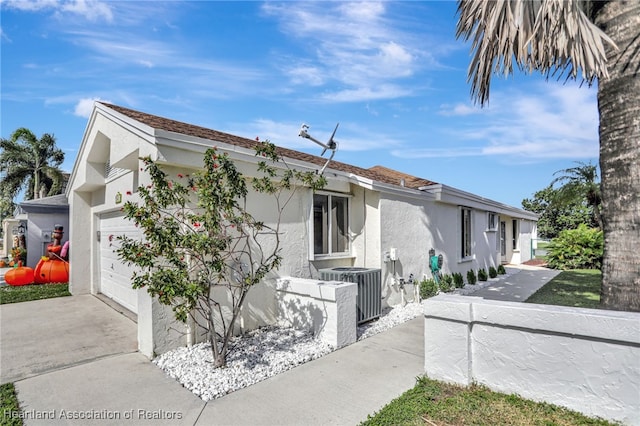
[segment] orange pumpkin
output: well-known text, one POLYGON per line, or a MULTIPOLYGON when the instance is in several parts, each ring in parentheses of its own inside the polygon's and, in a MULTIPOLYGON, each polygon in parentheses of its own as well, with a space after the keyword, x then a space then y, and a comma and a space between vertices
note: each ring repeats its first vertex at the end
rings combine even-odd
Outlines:
POLYGON ((31 284, 34 282, 34 270, 29 267, 19 267, 17 268, 13 268, 6 272, 4 277, 6 283, 12 286, 19 286, 31 284))

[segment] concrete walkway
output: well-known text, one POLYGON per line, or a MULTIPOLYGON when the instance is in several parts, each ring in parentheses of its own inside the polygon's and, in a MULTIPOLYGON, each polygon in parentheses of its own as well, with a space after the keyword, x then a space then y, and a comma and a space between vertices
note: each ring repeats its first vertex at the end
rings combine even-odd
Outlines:
POLYGON ((498 276, 497 280, 486 287, 470 294, 470 296, 481 297, 485 299, 520 302, 524 302, 540 288, 561 272, 561 271, 533 266, 520 265, 516 267, 509 267, 510 270, 516 270, 516 273, 503 277, 498 276))
MULTIPOLYGON (((162 372, 135 350, 136 324, 91 295, 62 298, 0 306, 0 374, 3 383, 14 380, 27 425, 71 424, 76 425, 157 425, 356 425, 413 386, 417 377, 423 374, 424 351, 423 318, 418 318, 222 398, 205 403, 162 372)), ((533 293, 555 274, 540 268, 524 268, 519 272, 497 281, 472 296, 500 297, 523 300, 528 292, 533 293)))

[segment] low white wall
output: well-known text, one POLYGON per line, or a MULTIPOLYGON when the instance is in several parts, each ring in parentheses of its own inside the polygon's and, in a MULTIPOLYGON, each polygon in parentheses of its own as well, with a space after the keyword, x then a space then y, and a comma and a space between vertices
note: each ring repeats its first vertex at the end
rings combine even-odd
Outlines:
POLYGON ((425 327, 425 373, 430 378, 466 385, 476 382, 501 392, 518 394, 525 398, 564 406, 591 416, 597 416, 633 425, 640 425, 640 314, 636 313, 562 307, 495 301, 463 296, 441 295, 424 301, 425 327))
POLYGON ((330 282, 308 279, 287 277, 278 279, 276 283, 278 312, 278 325, 311 330, 325 342, 335 347, 340 348, 355 342, 357 337, 356 320, 356 305, 357 283, 330 282))

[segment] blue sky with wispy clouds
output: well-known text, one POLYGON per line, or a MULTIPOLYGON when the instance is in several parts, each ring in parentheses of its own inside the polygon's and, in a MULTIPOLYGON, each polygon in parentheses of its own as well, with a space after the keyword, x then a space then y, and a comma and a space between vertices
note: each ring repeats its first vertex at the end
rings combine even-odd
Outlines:
POLYGON ((493 78, 489 107, 479 108, 471 99, 465 73, 470 59, 468 43, 455 39, 456 3, 448 1, 326 2, 290 1, 279 2, 39 0, 6 0, 1 3, 1 137, 8 138, 18 127, 27 127, 39 135, 52 132, 67 155, 63 168, 71 171, 95 99, 247 137, 266 139, 280 145, 319 155, 320 148, 297 136, 301 123, 310 124, 309 133, 318 139, 327 138, 339 121, 337 160, 364 167, 382 165, 518 207, 524 199, 550 184, 555 171, 575 166, 575 161, 598 162, 598 117, 595 87, 519 74, 493 78))

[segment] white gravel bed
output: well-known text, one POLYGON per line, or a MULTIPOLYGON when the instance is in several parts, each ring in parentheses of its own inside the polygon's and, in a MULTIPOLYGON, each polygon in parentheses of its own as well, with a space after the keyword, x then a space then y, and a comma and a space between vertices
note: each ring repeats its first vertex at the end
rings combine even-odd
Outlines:
MULTIPOLYGON (((335 350, 335 348, 313 337, 312 333, 288 328, 265 327, 235 338, 233 351, 229 354, 226 367, 214 369, 212 365, 213 359, 209 343, 202 343, 189 347, 184 347, 165 353, 152 361, 168 375, 205 401, 212 400, 251 385, 288 370, 306 362, 319 358, 335 350)), ((421 312, 421 303, 410 303, 405 306, 385 310, 381 318, 358 327, 358 341, 393 327, 418 316, 421 312)))
POLYGON ((407 303, 404 307, 398 306, 384 310, 380 319, 366 323, 357 327, 357 335, 359 340, 369 337, 403 323, 419 316, 422 312, 422 303, 407 303))

